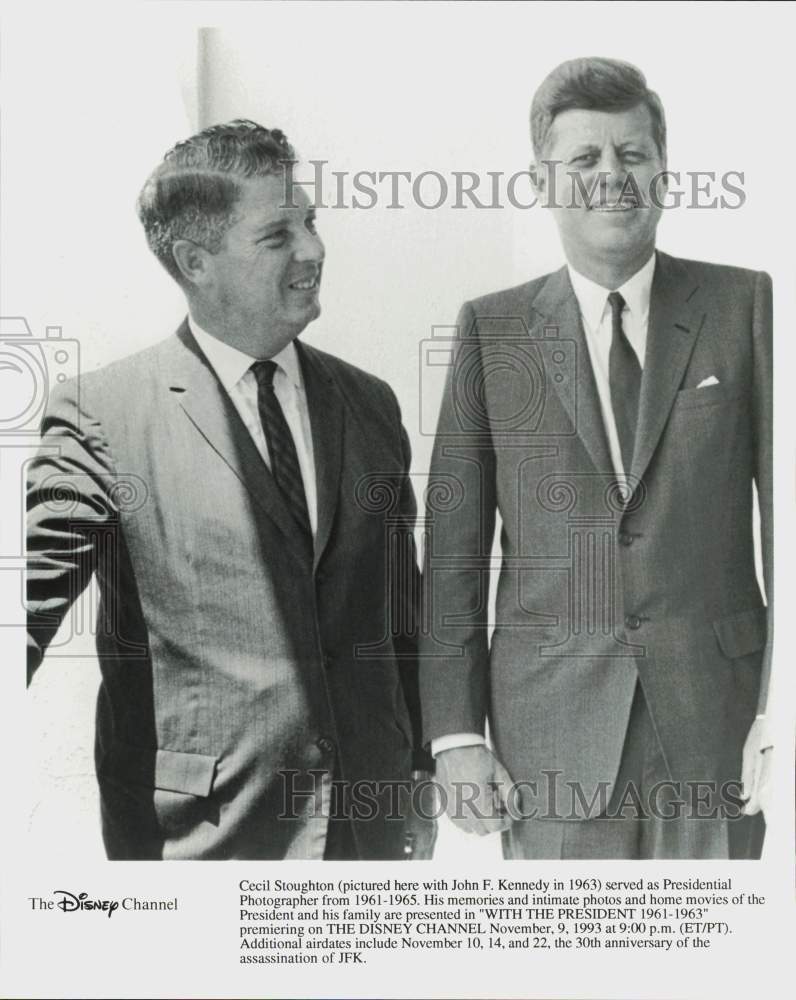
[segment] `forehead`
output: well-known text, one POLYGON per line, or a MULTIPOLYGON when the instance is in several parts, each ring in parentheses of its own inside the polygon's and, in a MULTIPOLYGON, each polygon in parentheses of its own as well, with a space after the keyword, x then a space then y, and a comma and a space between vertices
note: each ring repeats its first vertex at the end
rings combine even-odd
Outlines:
POLYGON ((311 202, 304 188, 295 183, 290 185, 288 176, 284 171, 280 170, 270 175, 239 179, 238 184, 240 193, 234 209, 239 225, 250 227, 258 227, 282 219, 289 219, 298 215, 303 217, 311 206, 311 202))
POLYGON ((562 147, 580 144, 603 146, 607 141, 617 145, 629 142, 654 142, 652 117, 646 104, 641 103, 630 109, 619 111, 609 111, 578 109, 569 109, 556 116, 551 126, 549 142, 550 146, 562 147))

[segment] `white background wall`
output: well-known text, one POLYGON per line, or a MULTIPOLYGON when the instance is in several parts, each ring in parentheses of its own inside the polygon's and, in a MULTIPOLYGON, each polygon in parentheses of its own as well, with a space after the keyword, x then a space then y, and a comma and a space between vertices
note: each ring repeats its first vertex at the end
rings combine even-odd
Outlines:
MULTIPOLYGON (((304 158, 329 160, 328 170, 518 171, 529 162, 528 109, 537 84, 558 62, 579 54, 605 54, 638 63, 665 104, 669 126, 669 165, 673 170, 744 170, 747 202, 742 211, 670 211, 661 223, 660 246, 673 254, 766 269, 774 275, 780 316, 792 315, 791 264, 793 152, 789 36, 777 5, 615 4, 324 4, 210 4, 48 9, 46 19, 7 15, 3 41, 3 315, 25 315, 37 336, 51 323, 80 342, 82 370, 89 370, 169 334, 182 316, 181 296, 147 250, 132 206, 143 180, 167 147, 196 127, 198 91, 204 123, 245 116, 285 130, 304 158), (202 76, 197 78, 198 29, 202 27, 202 76)), ((305 339, 388 379, 401 401, 420 474, 427 468, 432 440, 420 433, 420 346, 434 324, 452 323, 463 299, 544 273, 562 261, 551 219, 541 210, 428 210, 410 205, 404 210, 321 210, 318 223, 327 247, 321 315, 305 339)), ((89 644, 82 640, 71 659, 49 657, 28 699, 13 702, 26 721, 24 801, 31 847, 73 858, 101 856, 90 753, 96 673, 89 644)), ((778 332, 781 495, 790 504, 791 394, 784 359, 793 359, 786 325, 778 332)), ((464 843, 445 830, 439 849, 468 862, 497 855, 497 844, 464 843)), ((782 541, 793 538, 789 512, 779 520, 782 541)), ((15 728, 7 752, 22 756, 15 728)))

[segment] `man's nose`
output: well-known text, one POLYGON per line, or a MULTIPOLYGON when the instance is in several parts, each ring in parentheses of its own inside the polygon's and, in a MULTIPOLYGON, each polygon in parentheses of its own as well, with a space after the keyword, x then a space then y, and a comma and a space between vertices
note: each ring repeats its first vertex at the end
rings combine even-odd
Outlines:
POLYGON ((325 253, 324 244, 318 234, 305 231, 297 242, 295 246, 294 256, 297 261, 319 263, 323 261, 325 253))
POLYGON ((621 158, 613 148, 609 148, 603 151, 600 163, 600 171, 605 178, 606 184, 609 189, 620 188, 625 181, 626 171, 621 158))

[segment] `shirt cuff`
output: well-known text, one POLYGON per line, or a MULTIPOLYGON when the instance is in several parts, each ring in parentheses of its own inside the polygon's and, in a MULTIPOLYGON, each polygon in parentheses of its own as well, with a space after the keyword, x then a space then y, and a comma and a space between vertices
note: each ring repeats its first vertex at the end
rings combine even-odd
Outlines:
POLYGON ((470 746, 485 745, 486 741, 484 736, 476 733, 455 733, 432 739, 430 745, 432 757, 436 758, 441 753, 446 750, 470 746))
POLYGON ((765 750, 770 749, 775 745, 772 736, 771 727, 766 714, 758 714, 754 720, 760 723, 761 732, 759 748, 761 752, 765 750))

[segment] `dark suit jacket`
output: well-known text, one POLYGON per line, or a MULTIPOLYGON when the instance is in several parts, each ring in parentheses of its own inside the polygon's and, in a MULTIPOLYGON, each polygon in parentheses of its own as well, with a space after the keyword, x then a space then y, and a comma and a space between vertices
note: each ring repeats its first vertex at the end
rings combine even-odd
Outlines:
POLYGON ((769 277, 762 273, 672 258, 659 252, 653 285, 632 480, 635 491, 626 508, 618 495, 588 351, 567 269, 464 305, 432 460, 426 578, 432 617, 431 633, 421 647, 421 691, 426 739, 460 731, 481 731, 488 716, 498 753, 515 781, 532 781, 545 788, 544 769, 563 771, 561 780, 578 781, 589 795, 599 782, 614 783, 638 676, 674 780, 723 780, 740 778, 742 745, 758 705, 764 707, 772 627, 756 581, 753 550, 753 480, 759 493, 767 594, 771 598, 772 512, 771 427, 771 297, 769 277), (502 524, 494 635, 489 647, 487 630, 490 559, 497 512, 502 524), (697 388, 712 375, 719 383, 697 388))
MULTIPOLYGON (((383 382, 314 348, 299 345, 310 411, 318 485, 318 525, 314 559, 302 544, 299 531, 246 428, 184 323, 175 337, 55 391, 44 419, 42 449, 29 469, 29 588, 31 669, 35 669, 67 609, 96 570, 101 598, 98 650, 102 675, 98 704, 96 754, 107 852, 113 858, 278 858, 304 853, 314 772, 352 783, 407 781, 411 771, 412 721, 419 727, 412 621, 418 586, 411 531, 415 510, 408 478, 409 452, 395 396, 383 382), (391 543, 404 558, 399 579, 386 555, 391 543), (304 791, 285 807, 285 788, 304 791)), ((403 827, 389 794, 366 788, 353 827, 360 855, 366 858, 401 856, 403 827)))

